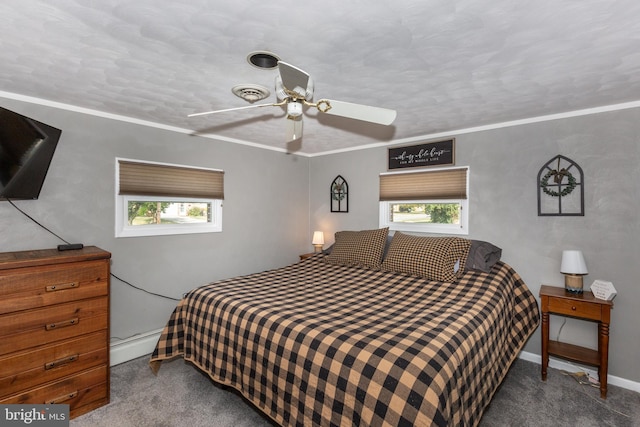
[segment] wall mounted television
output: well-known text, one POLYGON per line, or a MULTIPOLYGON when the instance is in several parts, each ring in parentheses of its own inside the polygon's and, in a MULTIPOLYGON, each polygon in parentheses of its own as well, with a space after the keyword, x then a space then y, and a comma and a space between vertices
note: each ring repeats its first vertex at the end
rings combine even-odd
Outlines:
POLYGON ((19 200, 38 199, 60 136, 61 130, 12 111, 0 107, 0 200, 15 199, 19 200))

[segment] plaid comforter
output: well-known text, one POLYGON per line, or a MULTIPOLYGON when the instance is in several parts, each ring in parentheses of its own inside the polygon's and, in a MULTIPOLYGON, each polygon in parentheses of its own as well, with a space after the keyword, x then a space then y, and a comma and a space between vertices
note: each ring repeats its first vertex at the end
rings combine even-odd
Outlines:
POLYGON ((321 256, 314 256, 287 267, 215 282, 193 290, 182 299, 171 316, 151 357, 151 365, 156 373, 162 360, 181 356, 208 374, 215 381, 233 387, 281 426, 475 426, 514 359, 538 324, 539 314, 536 300, 516 272, 505 263, 498 262, 490 273, 469 271, 455 283, 436 282, 393 273, 332 265, 324 262, 321 256))

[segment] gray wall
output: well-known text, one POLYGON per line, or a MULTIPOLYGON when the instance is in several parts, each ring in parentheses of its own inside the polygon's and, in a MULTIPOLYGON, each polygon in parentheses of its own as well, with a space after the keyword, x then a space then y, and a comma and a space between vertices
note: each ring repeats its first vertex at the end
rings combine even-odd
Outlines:
MULTIPOLYGON (((298 254, 310 251, 311 231, 323 229, 328 245, 335 230, 376 228, 378 224, 378 175, 386 170, 386 147, 308 158, 245 146, 1 98, 1 105, 64 130, 39 200, 15 202, 18 206, 68 241, 98 246, 113 253, 112 271, 120 277, 153 292, 179 297, 183 292, 209 281, 281 266, 296 261, 298 254), (114 239, 114 189, 115 157, 121 157, 225 169, 224 232, 211 234, 114 239), (349 213, 329 213, 329 185, 338 173, 349 182, 349 213)), ((640 108, 460 135, 456 136, 456 165, 470 165, 470 238, 488 240, 503 248, 503 259, 518 271, 537 297, 541 282, 561 286, 564 280, 559 270, 562 249, 577 248, 583 250, 589 270, 585 285, 597 279, 612 281, 619 292, 612 315, 609 374, 640 382, 635 360, 640 352, 640 313, 636 308, 640 302, 639 229, 637 214, 640 210, 640 108), (537 217, 536 178, 539 168, 558 153, 575 160, 585 171, 585 217, 537 217)), ((142 293, 112 279, 112 337, 124 338, 163 327, 175 303, 142 293)), ((0 252, 54 247, 61 242, 36 225, 5 202, 0 202, 0 252)), ((568 319, 559 339, 595 348, 597 344, 595 324, 568 319)), ((540 338, 538 330, 527 345, 526 350, 540 355, 540 338)), ((551 338, 559 333, 560 319, 552 317, 551 338)))
MULTIPOLYGON (((183 134, 175 132, 1 98, 1 106, 62 129, 62 135, 39 199, 32 201, 15 201, 16 205, 68 241, 98 246, 112 253, 112 272, 135 285, 153 292, 178 298, 188 290, 210 281, 287 265, 297 260, 299 254, 311 251, 308 215, 308 158, 183 134), (225 196, 223 212, 223 232, 192 235, 114 238, 114 215, 115 157, 121 157, 223 169, 225 173, 225 196)), ((111 337, 125 338, 163 327, 176 302, 145 294, 112 278, 111 337)), ((0 252, 55 247, 62 242, 33 223, 5 201, 0 203, 0 252)))
MULTIPOLYGON (((609 374, 637 382, 640 381, 640 372, 635 364, 640 351, 640 286, 637 281, 640 276, 640 233, 638 217, 640 210, 640 109, 632 109, 466 134, 456 135, 456 166, 468 165, 470 169, 470 238, 490 241, 503 248, 503 260, 514 267, 537 297, 541 283, 562 286, 565 280, 559 270, 562 249, 582 249, 590 273, 584 278, 586 288, 596 279, 612 281, 618 292, 612 316, 610 335, 609 374), (536 178, 541 167, 559 153, 568 157, 582 166, 585 182, 585 217, 537 217, 537 195, 536 178)), ((345 229, 358 230, 378 227, 378 173, 386 172, 387 148, 371 148, 366 150, 348 152, 311 158, 311 229, 324 231, 327 245, 333 241, 333 232, 345 229), (349 213, 330 213, 329 198, 329 185, 338 173, 348 181, 350 193, 349 213)), ((559 335, 561 340, 597 349, 597 328, 594 323, 569 319, 559 335)), ((524 350, 540 355, 540 334, 538 329, 524 350)), ((550 336, 553 340, 557 338, 562 320, 552 315, 550 336)))

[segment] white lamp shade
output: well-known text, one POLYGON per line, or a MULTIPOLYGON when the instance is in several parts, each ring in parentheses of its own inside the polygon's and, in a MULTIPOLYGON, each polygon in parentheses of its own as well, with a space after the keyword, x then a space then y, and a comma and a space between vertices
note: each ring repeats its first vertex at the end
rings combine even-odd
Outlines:
POLYGON ((582 252, 578 250, 564 250, 562 256, 561 268, 560 269, 561 273, 570 274, 588 274, 586 264, 582 252))
POLYGON ((322 231, 314 231, 312 242, 313 245, 324 245, 324 235, 322 231))

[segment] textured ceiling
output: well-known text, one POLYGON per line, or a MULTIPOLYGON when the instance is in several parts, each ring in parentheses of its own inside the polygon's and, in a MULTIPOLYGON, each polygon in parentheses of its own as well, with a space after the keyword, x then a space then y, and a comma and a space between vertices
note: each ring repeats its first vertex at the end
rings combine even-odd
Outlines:
POLYGON ((557 113, 640 100, 640 3, 636 0, 547 0, 525 1, 503 0, 406 0, 346 1, 182 0, 3 0, 0 4, 0 91, 106 112, 234 140, 312 154, 384 142, 397 142, 425 135, 557 113), (272 94, 265 102, 276 102, 273 86, 277 71, 256 69, 245 60, 250 51, 271 50, 283 60, 307 71, 315 82, 315 100, 327 98, 395 109, 399 115, 390 127, 319 114, 313 109, 305 111, 303 140, 288 147, 285 141, 284 110, 275 106, 187 119, 189 113, 250 105, 230 92, 234 85, 248 83, 268 86, 272 94))

